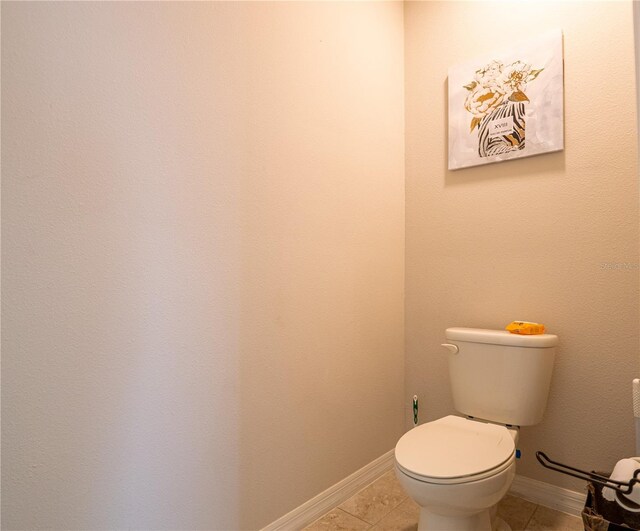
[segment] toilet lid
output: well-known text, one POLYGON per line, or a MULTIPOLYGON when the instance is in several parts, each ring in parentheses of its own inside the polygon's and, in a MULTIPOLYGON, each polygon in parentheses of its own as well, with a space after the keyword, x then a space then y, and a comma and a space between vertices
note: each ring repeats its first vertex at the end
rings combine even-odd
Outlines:
POLYGON ((449 416, 421 425, 407 432, 398 442, 395 449, 395 457, 398 464, 412 475, 417 475, 429 479, 441 480, 479 475, 501 466, 513 457, 515 446, 513 438, 504 426, 453 416, 449 416))

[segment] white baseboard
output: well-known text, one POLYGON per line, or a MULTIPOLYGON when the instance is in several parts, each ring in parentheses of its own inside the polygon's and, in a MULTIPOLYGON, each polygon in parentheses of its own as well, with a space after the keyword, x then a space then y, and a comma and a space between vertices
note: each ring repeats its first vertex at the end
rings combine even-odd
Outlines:
POLYGON ((586 498, 586 493, 577 492, 550 484, 522 476, 517 474, 510 489, 509 494, 519 497, 543 506, 576 516, 580 516, 585 504, 586 498))
MULTIPOLYGON (((261 531, 287 531, 303 528, 345 501, 393 467, 395 451, 391 450, 381 456, 352 474, 265 527, 261 531)), ((586 494, 573 491, 550 484, 522 476, 517 474, 508 493, 543 506, 573 515, 580 516, 586 500, 586 494)))
POLYGON ((339 505, 393 467, 394 459, 394 453, 392 449, 347 477, 265 527, 260 531, 273 531, 301 529, 308 525, 332 509, 339 505))

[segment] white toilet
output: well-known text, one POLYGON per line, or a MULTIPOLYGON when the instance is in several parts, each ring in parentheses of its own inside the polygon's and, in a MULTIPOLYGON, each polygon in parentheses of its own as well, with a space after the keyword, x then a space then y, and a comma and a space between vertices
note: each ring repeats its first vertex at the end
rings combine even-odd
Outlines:
POLYGON ((395 449, 396 474, 406 491, 421 508, 418 531, 507 531, 511 528, 496 516, 496 505, 508 491, 515 475, 515 457, 519 426, 535 425, 541 421, 546 404, 558 338, 554 335, 518 335, 503 331, 463 328, 448 328, 446 332, 450 378, 455 409, 467 417, 449 416, 417 426, 405 434, 398 442, 395 449))

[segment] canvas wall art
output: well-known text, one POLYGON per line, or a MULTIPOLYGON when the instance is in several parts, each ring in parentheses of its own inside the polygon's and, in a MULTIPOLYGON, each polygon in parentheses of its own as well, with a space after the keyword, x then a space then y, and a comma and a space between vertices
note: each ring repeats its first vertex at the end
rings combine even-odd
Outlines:
POLYGON ((562 150, 564 146, 563 97, 563 74, 562 31, 556 30, 474 60, 450 68, 448 76, 449 114, 449 169, 456 169, 562 150))

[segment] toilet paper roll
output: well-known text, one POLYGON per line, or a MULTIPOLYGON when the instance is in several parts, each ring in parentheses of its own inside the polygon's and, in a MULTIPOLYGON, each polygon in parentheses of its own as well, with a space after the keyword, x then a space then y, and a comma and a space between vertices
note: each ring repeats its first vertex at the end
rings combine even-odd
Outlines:
MULTIPOLYGON (((623 495, 606 486, 602 492, 604 498, 610 501, 615 501, 627 510, 635 510, 627 502, 629 501, 638 506, 640 511, 640 483, 636 483, 629 494, 623 495)), ((640 469, 640 457, 621 459, 615 466, 609 479, 626 482, 633 478, 636 470, 640 469)))

